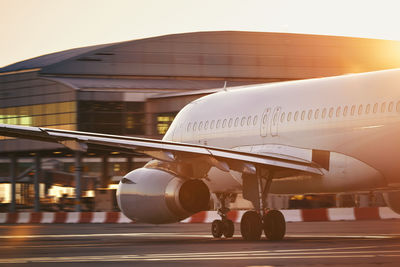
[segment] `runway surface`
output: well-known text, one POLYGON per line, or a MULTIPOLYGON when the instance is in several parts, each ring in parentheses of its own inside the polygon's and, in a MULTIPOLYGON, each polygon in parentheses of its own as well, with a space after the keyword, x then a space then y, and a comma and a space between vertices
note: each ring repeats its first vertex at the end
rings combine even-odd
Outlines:
POLYGON ((176 224, 159 226, 136 224, 112 224, 4 225, 0 226, 0 266, 142 266, 347 266, 400 266, 400 220, 382 220, 380 221, 317 222, 287 223, 287 236, 283 241, 275 242, 264 239, 257 242, 249 242, 241 240, 238 223, 236 225, 235 236, 231 239, 212 239, 210 232, 210 224, 176 224))

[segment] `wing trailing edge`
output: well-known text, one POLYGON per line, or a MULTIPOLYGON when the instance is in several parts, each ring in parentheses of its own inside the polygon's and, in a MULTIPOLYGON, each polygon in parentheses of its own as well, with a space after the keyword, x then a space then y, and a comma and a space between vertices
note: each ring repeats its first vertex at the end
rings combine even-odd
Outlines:
POLYGON ((167 162, 186 162, 198 160, 206 161, 211 166, 213 166, 223 171, 228 171, 233 170, 245 173, 254 174, 258 165, 267 168, 272 168, 283 171, 292 171, 299 174, 322 175, 322 168, 317 164, 299 159, 291 158, 284 155, 272 155, 260 154, 215 147, 184 143, 142 138, 112 135, 46 128, 0 124, 0 135, 11 137, 49 142, 59 143, 72 150, 85 151, 92 146, 99 146, 122 152, 130 151, 146 155, 159 160, 167 162))

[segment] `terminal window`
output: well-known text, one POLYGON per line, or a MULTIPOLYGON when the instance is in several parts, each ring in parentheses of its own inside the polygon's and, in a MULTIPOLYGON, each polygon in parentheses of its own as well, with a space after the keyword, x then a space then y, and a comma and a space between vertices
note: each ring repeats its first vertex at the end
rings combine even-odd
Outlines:
POLYGON ((46 127, 59 129, 74 130, 76 129, 76 102, 58 102, 60 103, 55 103, 32 105, 20 106, 16 107, 0 108, 0 123, 16 125, 46 127))
POLYGON ((160 135, 164 135, 167 131, 172 123, 176 115, 176 113, 164 113, 162 114, 158 114, 157 117, 157 126, 156 124, 157 129, 157 133, 160 135))
POLYGON ((144 102, 132 102, 110 101, 80 101, 78 105, 78 128, 82 131, 95 132, 120 135, 145 135, 145 106, 144 102))

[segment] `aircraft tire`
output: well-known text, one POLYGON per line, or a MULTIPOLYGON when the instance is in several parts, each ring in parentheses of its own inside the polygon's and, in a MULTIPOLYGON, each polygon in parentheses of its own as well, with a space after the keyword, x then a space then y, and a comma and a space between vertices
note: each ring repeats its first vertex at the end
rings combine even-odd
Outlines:
POLYGON ((240 227, 242 236, 244 240, 253 241, 259 240, 261 238, 262 230, 262 223, 260 215, 255 211, 246 211, 242 217, 240 227))
POLYGON ((283 215, 280 211, 276 210, 269 210, 263 217, 263 227, 266 238, 270 240, 276 241, 281 240, 284 238, 286 230, 286 224, 285 219, 283 215))
POLYGON ((223 232, 223 224, 221 220, 215 220, 212 222, 211 229, 211 230, 213 237, 218 238, 220 238, 222 236, 223 232))
POLYGON ((231 238, 233 236, 234 232, 234 225, 233 221, 229 219, 226 219, 222 221, 223 225, 223 235, 227 238, 231 238))

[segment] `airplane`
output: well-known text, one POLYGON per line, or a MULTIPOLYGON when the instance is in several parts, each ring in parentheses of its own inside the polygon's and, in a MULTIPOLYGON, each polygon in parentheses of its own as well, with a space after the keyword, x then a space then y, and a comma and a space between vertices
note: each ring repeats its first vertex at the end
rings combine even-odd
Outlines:
POLYGON ((233 89, 227 89, 200 98, 185 106, 178 114, 162 140, 150 139, 44 128, 1 124, 0 135, 60 143, 71 149, 85 151, 89 147, 111 148, 115 151, 130 151, 147 155, 154 158, 143 167, 132 171, 122 177, 117 190, 117 198, 120 209, 128 218, 141 222, 157 224, 178 222, 200 211, 209 210, 211 194, 215 194, 219 205, 218 213, 222 218, 211 223, 211 233, 216 238, 233 236, 234 224, 227 216, 230 201, 239 193, 253 204, 254 210, 247 210, 241 218, 240 229, 243 240, 260 240, 263 231, 268 240, 282 240, 287 229, 284 217, 279 210, 266 210, 268 193, 285 194, 362 192, 382 192, 387 205, 400 214, 400 137, 400 69, 387 70, 322 78, 245 86, 233 89))

